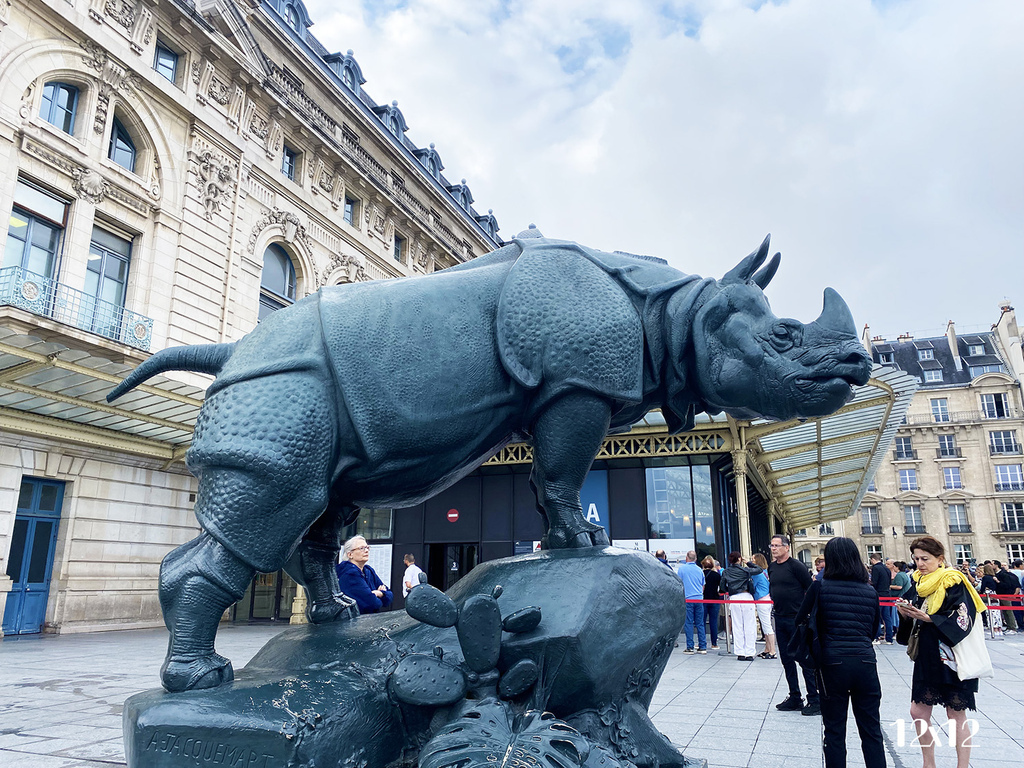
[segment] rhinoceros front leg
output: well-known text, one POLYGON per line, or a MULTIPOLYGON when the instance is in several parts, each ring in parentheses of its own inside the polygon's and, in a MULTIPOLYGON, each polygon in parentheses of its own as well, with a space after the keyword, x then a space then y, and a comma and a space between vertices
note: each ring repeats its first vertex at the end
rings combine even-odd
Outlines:
POLYGON ((597 395, 584 392, 574 392, 560 398, 553 403, 537 418, 533 427, 534 455, 531 482, 537 497, 538 510, 545 518, 548 529, 542 540, 542 547, 546 549, 607 545, 609 541, 603 527, 585 521, 580 500, 580 490, 594 458, 608 430, 611 411, 609 404, 597 395))

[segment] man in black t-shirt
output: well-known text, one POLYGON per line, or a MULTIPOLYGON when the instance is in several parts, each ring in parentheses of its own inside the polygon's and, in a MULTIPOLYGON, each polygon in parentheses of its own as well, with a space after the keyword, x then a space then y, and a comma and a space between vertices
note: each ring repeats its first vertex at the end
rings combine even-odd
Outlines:
POLYGON ((801 710, 804 715, 820 715, 819 699, 813 670, 802 669, 807 693, 806 707, 802 701, 796 662, 789 653, 789 644, 795 632, 795 618, 806 592, 812 582, 810 572, 806 566, 790 556, 790 539, 786 536, 778 534, 771 538, 770 548, 773 559, 768 566, 770 594, 773 604, 773 614, 779 655, 783 665, 790 695, 775 707, 782 711, 801 710))
MULTIPOLYGON (((892 574, 888 567, 883 563, 880 555, 873 554, 869 557, 871 565, 870 574, 871 584, 880 597, 889 597, 891 593, 890 588, 892 580, 892 574)), ((874 643, 878 644, 882 642, 882 630, 884 626, 884 643, 891 645, 893 641, 893 623, 891 614, 887 604, 881 606, 881 623, 876 633, 877 637, 874 643)))
MULTIPOLYGON (((1015 574, 1011 573, 1000 561, 992 561, 998 570, 995 576, 997 582, 996 595, 1013 595, 1020 594, 1021 585, 1015 574)), ((1024 627, 1018 626, 1012 611, 1002 611, 1004 626, 1004 634, 1013 634, 1017 632, 1024 632, 1024 627)), ((1000 605, 1008 607, 1016 605, 1016 601, 1000 600, 1000 605)))

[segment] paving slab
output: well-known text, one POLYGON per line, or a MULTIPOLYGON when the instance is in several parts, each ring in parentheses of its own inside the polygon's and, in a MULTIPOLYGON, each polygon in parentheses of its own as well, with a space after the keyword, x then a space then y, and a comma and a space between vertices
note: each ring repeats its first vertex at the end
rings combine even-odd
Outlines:
MULTIPOLYGON (((123 703, 130 694, 159 686, 158 671, 168 642, 165 629, 5 638, 0 645, 0 768, 108 768, 125 765, 120 729, 123 703)), ((788 692, 779 660, 738 661, 728 654, 687 655, 675 649, 649 707, 653 722, 690 757, 707 759, 709 768, 814 768, 821 765, 821 718, 774 710, 788 692)), ((977 725, 971 768, 1001 768, 1024 765, 1024 635, 988 643, 996 673, 995 679, 982 681, 978 697, 979 711, 970 715, 977 725)), ((909 721, 909 699, 912 664, 900 646, 876 647, 883 693, 881 712, 887 761, 896 768, 915 768, 922 762, 909 721), (898 721, 903 720, 902 740, 898 721)), ((288 625, 223 626, 218 635, 218 648, 240 668, 269 640, 288 625)), ((944 733, 937 754, 937 768, 956 768, 955 754, 945 734, 945 714, 936 710, 933 725, 944 733)), ((847 724, 848 768, 864 768, 853 716, 847 724)))

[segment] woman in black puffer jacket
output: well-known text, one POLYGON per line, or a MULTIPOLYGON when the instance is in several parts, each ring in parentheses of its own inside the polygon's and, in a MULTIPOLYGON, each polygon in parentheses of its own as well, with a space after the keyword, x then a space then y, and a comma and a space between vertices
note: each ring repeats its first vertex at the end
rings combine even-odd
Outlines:
POLYGON ((868 582, 868 574, 855 543, 850 538, 836 537, 827 543, 824 554, 826 564, 822 580, 813 582, 806 595, 797 617, 797 622, 809 615, 813 603, 817 599, 818 633, 821 644, 817 675, 824 732, 823 745, 825 768, 846 768, 846 729, 848 709, 851 702, 861 741, 866 768, 884 768, 886 764, 879 714, 881 695, 873 643, 880 617, 878 595, 868 582))

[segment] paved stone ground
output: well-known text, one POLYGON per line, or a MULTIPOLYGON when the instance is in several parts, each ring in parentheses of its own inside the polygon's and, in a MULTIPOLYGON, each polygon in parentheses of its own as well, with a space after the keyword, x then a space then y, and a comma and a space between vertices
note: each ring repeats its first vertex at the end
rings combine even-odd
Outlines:
MULTIPOLYGON (((74 635, 7 638, 0 643, 0 768, 97 768, 124 765, 121 732, 122 703, 129 695, 158 685, 157 672, 166 647, 166 633, 161 629, 74 635)), ((787 694, 780 664, 776 661, 737 662, 734 657, 715 654, 688 656, 677 650, 672 656, 650 708, 655 724, 690 756, 708 759, 709 768, 813 768, 821 765, 820 718, 777 712, 773 706, 787 694)), ((1024 636, 988 643, 997 672, 995 679, 983 681, 979 696, 978 729, 971 763, 974 768, 1009 768, 1024 765, 1024 636)), ((920 751, 911 743, 912 727, 906 726, 906 744, 900 747, 896 719, 908 719, 911 663, 900 646, 878 647, 883 692, 882 713, 889 764, 898 768, 921 766, 920 751)), ((285 626, 222 626, 217 647, 241 668, 262 645, 285 626)), ((848 728, 851 768, 863 765, 852 717, 848 728)), ((939 768, 955 768, 954 751, 948 746, 938 749, 939 768)))

